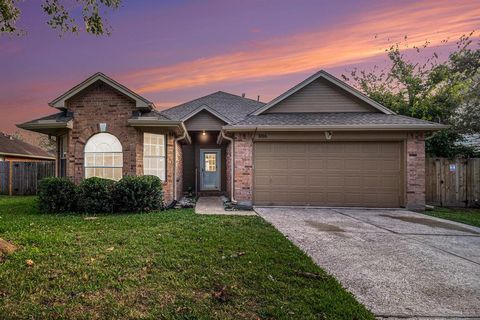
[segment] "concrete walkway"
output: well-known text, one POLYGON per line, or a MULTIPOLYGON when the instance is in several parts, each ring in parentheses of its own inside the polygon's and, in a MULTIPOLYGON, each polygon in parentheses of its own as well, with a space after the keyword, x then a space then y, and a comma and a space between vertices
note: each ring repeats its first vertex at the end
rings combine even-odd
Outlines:
POLYGON ((242 216, 256 215, 255 211, 225 211, 221 197, 200 197, 197 202, 195 208, 195 213, 199 214, 214 215, 244 215, 242 216))
POLYGON ((480 319, 480 228, 402 210, 320 209, 280 208, 256 208, 257 213, 268 221, 310 256, 320 266, 333 275, 369 309, 379 318, 398 319, 480 319))

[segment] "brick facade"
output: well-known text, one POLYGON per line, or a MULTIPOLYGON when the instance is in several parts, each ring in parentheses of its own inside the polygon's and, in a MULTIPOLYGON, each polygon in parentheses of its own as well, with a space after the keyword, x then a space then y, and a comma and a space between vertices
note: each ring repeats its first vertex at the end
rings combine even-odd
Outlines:
POLYGON ((235 183, 234 192, 235 200, 252 202, 253 196, 253 133, 238 133, 234 135, 235 150, 234 165, 234 185, 235 183))
MULTIPOLYGON (((176 172, 176 187, 175 192, 176 198, 177 200, 182 199, 181 198, 183 194, 183 151, 182 146, 180 142, 176 142, 175 148, 176 152, 176 158, 175 162, 176 172)), ((173 177, 172 180, 173 182, 173 177)))
MULTIPOLYGON (((117 137, 122 144, 123 152, 123 175, 143 175, 143 132, 128 125, 127 121, 135 110, 135 102, 103 83, 97 83, 67 101, 67 109, 74 114, 73 128, 69 134, 68 141, 67 175, 77 183, 84 178, 84 147, 90 137, 100 132, 99 123, 107 123, 107 132, 117 137)), ((414 210, 422 210, 425 205, 425 163, 424 134, 420 132, 407 133, 406 148, 406 188, 405 201, 407 208, 414 210)), ((237 133, 233 135, 235 155, 234 160, 234 198, 238 201, 253 201, 253 133, 237 133)), ((174 158, 174 149, 175 137, 172 132, 155 129, 145 129, 151 132, 165 134, 167 141, 166 160, 167 164, 166 179, 164 186, 165 196, 165 203, 170 203, 174 198, 173 182, 175 169, 177 173, 176 190, 177 199, 181 198, 183 190, 183 156, 181 144, 177 143, 176 150, 176 162, 174 158)), ((229 196, 231 187, 230 164, 232 159, 230 146, 226 147, 226 191, 229 196)))
POLYGON ((406 207, 411 210, 425 210, 425 148, 424 132, 413 132, 407 134, 406 149, 406 207))
MULTIPOLYGON (((93 85, 83 91, 66 102, 68 111, 73 113, 73 128, 68 135, 67 176, 77 183, 85 178, 84 163, 84 148, 89 138, 100 132, 99 123, 107 123, 106 132, 116 136, 122 145, 123 153, 123 175, 143 175, 143 132, 135 128, 128 126, 127 120, 132 117, 132 112, 136 111, 135 102, 112 88, 106 84, 100 82, 93 85)), ((174 136, 169 132, 154 132, 166 134, 167 140, 167 175, 164 187, 166 204, 173 200, 173 150, 174 136)))
POLYGON ((229 197, 230 198, 232 194, 231 193, 231 172, 232 150, 230 143, 229 143, 226 148, 226 153, 225 151, 226 157, 226 162, 225 160, 226 166, 226 186, 225 188, 227 197, 229 197))

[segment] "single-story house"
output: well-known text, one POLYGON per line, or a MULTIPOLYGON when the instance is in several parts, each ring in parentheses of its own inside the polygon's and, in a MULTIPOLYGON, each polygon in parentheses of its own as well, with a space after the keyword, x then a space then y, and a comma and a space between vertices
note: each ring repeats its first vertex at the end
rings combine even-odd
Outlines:
POLYGON ((55 157, 51 154, 38 147, 32 145, 18 139, 10 135, 0 132, 0 161, 30 162, 45 161, 54 161, 55 157))
POLYGON ((75 181, 94 176, 117 179, 125 175, 155 175, 163 179, 166 201, 178 200, 186 190, 195 191, 201 195, 227 195, 233 200, 259 205, 342 206, 423 208, 425 204, 425 154, 424 141, 427 133, 445 127, 440 124, 398 115, 325 71, 319 71, 267 103, 220 91, 162 111, 156 110, 152 102, 101 73, 95 74, 49 103, 58 113, 18 125, 18 127, 58 137, 58 176, 68 176, 75 181))

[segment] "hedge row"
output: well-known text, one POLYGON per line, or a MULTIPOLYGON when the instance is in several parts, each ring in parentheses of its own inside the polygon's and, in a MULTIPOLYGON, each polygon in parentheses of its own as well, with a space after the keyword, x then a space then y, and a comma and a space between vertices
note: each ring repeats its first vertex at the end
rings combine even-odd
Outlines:
POLYGON ((163 193, 161 180, 157 177, 153 176, 126 176, 117 182, 111 180, 94 177, 83 180, 78 186, 66 178, 49 177, 41 180, 39 185, 38 200, 39 207, 41 212, 50 213, 80 212, 89 213, 135 212, 145 212, 163 209, 163 193))

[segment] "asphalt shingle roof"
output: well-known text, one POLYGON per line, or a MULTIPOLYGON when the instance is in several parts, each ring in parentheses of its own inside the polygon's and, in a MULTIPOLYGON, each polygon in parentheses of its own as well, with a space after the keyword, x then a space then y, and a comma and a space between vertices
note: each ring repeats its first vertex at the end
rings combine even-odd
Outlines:
POLYGON ((0 132, 0 154, 14 154, 23 155, 31 157, 52 157, 54 156, 38 147, 34 146, 22 141, 15 138, 11 136, 0 132))
POLYGON ((29 124, 40 123, 43 121, 53 121, 60 123, 65 123, 73 119, 72 115, 65 112, 61 112, 57 113, 40 118, 24 123, 25 124, 29 124))
POLYGON ((439 125, 436 123, 422 120, 405 116, 392 114, 374 113, 365 112, 361 113, 353 112, 343 112, 336 113, 330 112, 328 113, 279 113, 263 114, 256 116, 251 115, 234 124, 237 126, 243 125, 247 126, 278 125, 358 125, 410 125, 412 124, 427 125, 431 124, 432 126, 439 125))
POLYGON ((214 93, 191 101, 168 109, 161 112, 162 115, 173 120, 181 120, 199 108, 207 106, 215 111, 227 119, 229 124, 233 124, 245 118, 249 114, 265 105, 265 103, 220 91, 214 93))
POLYGON ((169 118, 164 115, 159 111, 155 110, 152 110, 146 113, 142 113, 141 115, 134 116, 133 115, 131 119, 151 118, 155 118, 158 120, 164 120, 162 121, 170 120, 174 120, 169 118))

